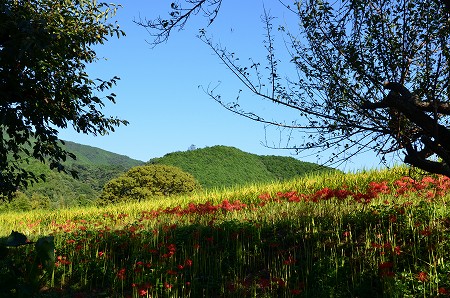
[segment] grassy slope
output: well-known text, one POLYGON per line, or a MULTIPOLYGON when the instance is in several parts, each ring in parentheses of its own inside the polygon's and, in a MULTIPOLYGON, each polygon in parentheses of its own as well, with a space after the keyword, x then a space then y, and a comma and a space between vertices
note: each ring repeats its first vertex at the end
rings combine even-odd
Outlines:
POLYGON ((151 160, 150 163, 156 163, 177 166, 190 173, 200 182, 203 187, 208 189, 218 187, 228 187, 236 185, 246 185, 254 183, 261 183, 273 181, 290 179, 297 176, 301 176, 311 172, 330 169, 321 167, 316 164, 302 162, 291 157, 271 156, 261 156, 244 152, 236 148, 224 146, 214 146, 190 151, 169 153, 163 157, 151 160))
MULTIPOLYGON (((356 174, 329 173, 304 177, 288 181, 247 187, 235 188, 235 192, 212 190, 190 196, 171 197, 166 200, 152 200, 108 206, 104 208, 90 207, 56 211, 39 211, 3 214, 0 221, 0 237, 9 235, 12 229, 25 233, 32 240, 43 235, 54 234, 56 255, 73 263, 65 265, 58 258, 59 266, 55 267, 55 295, 50 291, 42 297, 61 297, 64 288, 68 298, 78 291, 83 294, 98 290, 116 297, 128 296, 139 297, 139 290, 147 290, 152 297, 400 297, 446 297, 450 286, 448 278, 449 251, 448 234, 448 195, 427 200, 426 191, 397 196, 400 184, 394 182, 408 174, 407 168, 396 168, 390 171, 369 171, 356 174), (352 191, 365 193, 370 182, 386 181, 392 194, 384 194, 367 204, 356 204, 352 199, 340 200, 333 198, 326 200, 294 203, 271 201, 240 210, 187 215, 163 212, 167 207, 186 206, 188 202, 204 203, 207 199, 216 205, 223 200, 239 199, 246 204, 256 203, 258 194, 268 192, 273 198, 275 193, 294 190, 306 194, 325 188, 341 189, 344 184, 352 191), (170 290, 164 287, 163 282, 171 285, 170 290), (149 269, 140 264, 149 264, 149 269), (160 213, 149 212, 160 209, 160 213)), ((28 254, 23 248, 15 248, 10 251, 25 269, 31 264, 20 253, 28 254)), ((46 275, 42 280, 47 289, 53 275, 46 275)), ((0 270, 3 284, 9 272, 0 270)), ((424 177, 416 174, 418 182, 424 177)))

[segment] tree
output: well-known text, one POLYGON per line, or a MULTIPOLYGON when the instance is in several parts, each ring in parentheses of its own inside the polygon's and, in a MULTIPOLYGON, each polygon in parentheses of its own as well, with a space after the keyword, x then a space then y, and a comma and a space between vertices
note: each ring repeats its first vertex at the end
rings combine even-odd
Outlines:
POLYGON ((101 93, 111 88, 118 81, 117 77, 107 80, 91 79, 86 72, 86 65, 98 60, 93 47, 98 44, 103 44, 109 37, 126 35, 116 23, 111 23, 107 20, 116 13, 117 6, 88 0, 6 0, 0 2, 0 129, 1 133, 0 146, 0 195, 10 195, 20 186, 27 186, 28 182, 38 181, 40 177, 20 166, 30 158, 35 158, 43 162, 48 162, 51 169, 65 170, 62 163, 68 157, 76 157, 61 147, 62 142, 58 138, 58 128, 65 128, 70 124, 78 132, 96 135, 106 134, 122 123, 127 125, 127 121, 105 116, 101 111, 107 101, 115 102, 115 93, 107 94, 101 97, 101 93))
POLYGON ((104 186, 100 201, 101 204, 113 203, 132 200, 138 201, 157 196, 167 196, 177 194, 189 193, 201 188, 199 184, 192 175, 183 171, 179 168, 174 166, 154 164, 134 167, 124 174, 116 178, 111 180, 104 186))
MULTIPOLYGON (((233 53, 218 45, 208 36, 205 29, 200 29, 199 37, 215 52, 220 59, 241 81, 247 90, 265 100, 297 112, 298 118, 291 121, 269 120, 258 114, 241 109, 238 102, 225 102, 214 89, 206 89, 209 96, 231 111, 253 120, 284 128, 306 132, 303 143, 289 147, 295 150, 332 150, 332 162, 346 159, 365 150, 373 150, 383 158, 390 153, 403 154, 405 163, 430 172, 450 176, 450 85, 450 10, 449 1, 389 0, 364 0, 318 1, 307 0, 290 3, 279 2, 298 19, 299 26, 291 29, 279 25, 278 30, 288 50, 289 61, 278 59, 275 45, 278 38, 273 29, 275 19, 265 10, 263 16, 266 35, 264 46, 267 52, 266 66, 252 61, 250 65, 240 65, 233 53), (283 61, 291 66, 293 71, 285 76, 278 72, 283 61)), ((192 7, 172 5, 169 19, 159 18, 153 21, 141 21, 140 25, 147 27, 155 37, 155 44, 165 40, 174 29, 182 29, 188 18, 204 10, 212 22, 223 1, 197 0, 184 2, 192 7)))

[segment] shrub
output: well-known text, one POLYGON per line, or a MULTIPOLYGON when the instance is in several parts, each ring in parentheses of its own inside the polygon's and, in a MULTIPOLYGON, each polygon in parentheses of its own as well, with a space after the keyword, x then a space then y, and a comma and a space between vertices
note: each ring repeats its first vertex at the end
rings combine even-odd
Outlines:
POLYGON ((167 196, 177 194, 188 193, 201 188, 199 184, 192 175, 183 171, 179 168, 173 166, 163 165, 147 165, 143 166, 138 166, 131 169, 123 175, 111 180, 104 186, 102 194, 99 201, 104 204, 107 203, 131 200, 142 200, 154 196, 167 196))

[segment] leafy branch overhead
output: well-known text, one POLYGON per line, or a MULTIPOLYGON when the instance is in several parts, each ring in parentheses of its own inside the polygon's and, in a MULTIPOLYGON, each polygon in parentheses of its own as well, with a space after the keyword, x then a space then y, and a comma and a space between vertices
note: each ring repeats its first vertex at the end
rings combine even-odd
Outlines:
POLYGON ((98 60, 93 45, 103 44, 111 37, 120 37, 125 35, 118 25, 109 21, 115 14, 118 7, 112 4, 100 3, 89 1, 56 1, 44 0, 18 1, 8 0, 0 3, 0 128, 1 132, 0 145, 0 194, 9 195, 22 185, 26 186, 31 181, 36 181, 41 178, 23 168, 22 164, 32 157, 44 162, 48 162, 51 168, 64 170, 61 162, 76 156, 64 150, 58 137, 58 129, 71 126, 78 132, 96 135, 107 134, 117 126, 129 122, 113 117, 108 117, 101 112, 107 101, 115 103, 115 93, 101 95, 117 84, 118 76, 108 80, 90 78, 86 71, 86 65, 98 60))
MULTIPOLYGON (((277 3, 287 14, 295 18, 292 27, 283 24, 277 26, 275 22, 283 18, 276 18, 264 9, 262 15, 265 39, 262 45, 267 54, 266 61, 261 62, 252 57, 249 65, 243 65, 233 52, 229 51, 211 38, 206 30, 201 29, 199 37, 241 82, 244 88, 239 93, 240 102, 223 99, 217 87, 205 90, 210 97, 232 112, 265 124, 299 132, 302 139, 295 144, 289 144, 285 147, 298 151, 310 151, 318 155, 328 151, 331 156, 330 163, 343 162, 360 153, 371 150, 377 153, 383 161, 390 154, 403 156, 404 162, 427 171, 450 176, 450 128, 449 124, 450 66, 450 6, 448 1, 390 0, 345 0, 341 1, 303 1, 295 2, 281 1, 277 3), (242 108, 246 95, 252 95, 275 104, 274 108, 282 115, 285 108, 296 113, 293 119, 273 120, 257 111, 242 108), (279 48, 285 48, 286 52, 280 54, 279 48)), ((146 27, 158 43, 164 35, 166 40, 170 31, 153 26, 146 27)), ((173 15, 168 27, 172 29, 178 22, 186 19, 181 15, 173 15)), ((205 5, 206 1, 196 1, 196 5, 205 5)))
POLYGON ((183 30, 186 24, 191 17, 199 14, 208 19, 208 26, 212 24, 216 17, 222 4, 222 0, 186 0, 186 7, 178 3, 172 2, 170 6, 170 11, 167 17, 159 17, 155 19, 140 19, 135 21, 136 24, 146 28, 149 33, 154 39, 151 43, 154 46, 166 42, 173 30, 183 30))

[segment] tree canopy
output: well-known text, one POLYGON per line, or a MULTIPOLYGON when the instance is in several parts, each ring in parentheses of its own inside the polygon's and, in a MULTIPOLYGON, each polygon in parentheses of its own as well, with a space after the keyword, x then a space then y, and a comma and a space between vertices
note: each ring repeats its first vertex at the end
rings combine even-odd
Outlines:
POLYGON ((125 35, 118 25, 108 20, 116 14, 117 5, 87 0, 5 0, 0 2, 0 170, 0 194, 9 195, 20 186, 39 179, 35 174, 24 169, 21 165, 31 157, 49 163, 50 167, 60 170, 64 170, 61 162, 74 155, 67 152, 61 145, 58 135, 58 129, 72 126, 77 132, 98 135, 106 134, 119 125, 128 122, 114 117, 105 116, 101 111, 107 101, 115 102, 115 93, 103 94, 117 82, 117 77, 107 80, 90 78, 86 71, 87 65, 98 60, 93 46, 105 43, 109 37, 119 37, 125 35))
POLYGON ((159 164, 149 164, 151 165, 137 166, 132 168, 122 175, 109 181, 104 187, 99 200, 99 204, 104 204, 128 201, 139 201, 154 197, 167 196, 177 194, 190 193, 196 190, 200 190, 201 186, 193 176, 179 168, 174 166, 159 164))
MULTIPOLYGON (((279 1, 298 21, 297 27, 275 26, 276 19, 265 10, 262 17, 266 34, 263 45, 267 52, 267 60, 263 63, 251 61, 249 65, 242 65, 235 55, 213 40, 205 29, 200 29, 199 36, 242 83, 247 91, 275 104, 275 108, 285 107, 296 112, 298 117, 284 121, 272 120, 252 111, 243 110, 237 102, 223 99, 216 89, 206 90, 207 94, 229 110, 253 120, 304 133, 303 141, 290 147, 296 151, 311 150, 320 153, 329 150, 332 157, 330 161, 341 161, 367 150, 373 150, 383 158, 392 153, 403 156, 404 162, 427 171, 450 176, 450 99, 450 47, 450 12, 448 1, 390 0, 364 0, 318 1, 279 1), (279 39, 283 40, 289 59, 280 60, 276 43, 279 39), (287 70, 286 64, 293 70, 287 73, 280 73, 279 69, 287 70)), ((213 0, 195 0, 172 5, 168 17, 139 23, 149 29, 156 45, 166 40, 174 29, 182 29, 189 17, 203 12, 210 25, 218 13, 223 1, 213 0)), ((241 102, 244 96, 240 94, 241 102)))

